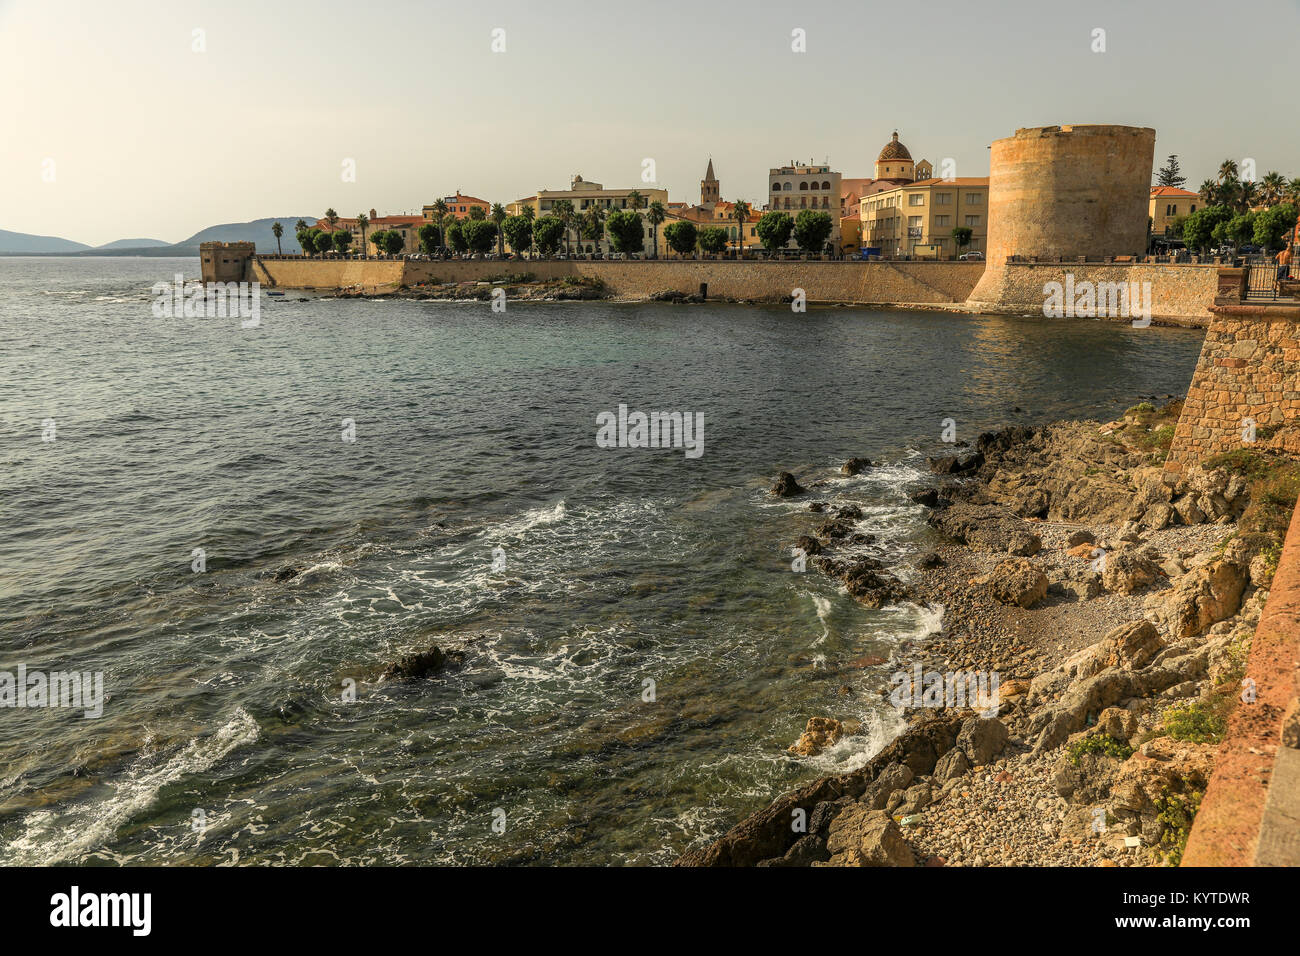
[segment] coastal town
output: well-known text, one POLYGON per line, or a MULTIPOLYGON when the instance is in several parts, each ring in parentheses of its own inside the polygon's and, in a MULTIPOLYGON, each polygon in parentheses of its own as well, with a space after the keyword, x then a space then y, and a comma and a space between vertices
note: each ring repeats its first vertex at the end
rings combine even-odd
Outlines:
MULTIPOLYGON (((848 176, 828 163, 792 161, 769 169, 765 191, 759 199, 726 198, 711 157, 700 182, 697 201, 674 200, 655 182, 610 186, 574 174, 566 188, 540 189, 533 195, 502 203, 457 191, 422 206, 420 214, 365 212, 346 218, 330 207, 314 225, 299 219, 293 232, 305 254, 320 256, 526 258, 663 258, 701 255, 743 257, 795 255, 859 259, 983 260, 989 249, 989 177, 958 177, 954 158, 916 160, 896 129, 878 152, 868 176, 848 176)), ((1188 189, 1176 154, 1154 173, 1147 200, 1147 234, 1144 246, 1127 252, 1172 258, 1215 250, 1252 252, 1277 248, 1300 198, 1300 180, 1272 170, 1259 177, 1228 159, 1194 191, 1188 189)), ((277 242, 286 226, 275 223, 277 242)))

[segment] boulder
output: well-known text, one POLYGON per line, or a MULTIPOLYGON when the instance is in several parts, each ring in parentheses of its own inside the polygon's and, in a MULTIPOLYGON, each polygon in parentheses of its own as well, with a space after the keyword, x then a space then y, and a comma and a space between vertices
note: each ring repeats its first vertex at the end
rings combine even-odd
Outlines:
POLYGON ((1155 581, 1159 572, 1157 565, 1139 552, 1129 549, 1124 549, 1105 554, 1102 564, 1101 575, 1102 586, 1108 591, 1122 593, 1131 593, 1147 586, 1155 581))
POLYGON ((797 483, 793 475, 788 472, 780 472, 776 481, 770 490, 768 494, 779 497, 790 497, 805 493, 807 489, 797 483))
POLYGON ((439 672, 448 664, 448 655, 435 645, 423 651, 415 652, 404 656, 386 666, 380 676, 379 681, 391 679, 395 680, 421 678, 439 672))
POLYGON ((904 789, 910 785, 915 776, 911 768, 899 761, 884 767, 872 783, 868 785, 860 800, 863 805, 872 809, 884 809, 891 795, 895 792, 904 789))
POLYGON ((1040 601, 1046 595, 1048 584, 1047 576, 1027 559, 1019 558, 1000 562, 990 574, 978 580, 986 584, 992 596, 1001 603, 1027 609, 1040 601))
POLYGON ((888 814, 879 810, 871 810, 857 803, 842 812, 831 822, 826 847, 831 852, 830 865, 866 867, 888 866, 909 867, 915 865, 915 859, 898 826, 888 814))
POLYGON ((1007 550, 1011 555, 1030 557, 1036 554, 1041 550, 1042 544, 1039 536, 1025 531, 1016 531, 1011 534, 1008 544, 1007 550))
POLYGON ((840 471, 843 476, 854 476, 873 466, 869 459, 856 457, 851 457, 842 465, 840 471))
POLYGON ((1006 726, 999 719, 974 717, 964 721, 959 732, 956 745, 967 757, 973 765, 983 765, 1002 752, 1008 740, 1009 736, 1006 726))
POLYGON ((788 752, 803 756, 816 756, 840 740, 843 735, 843 727, 840 721, 831 718, 813 717, 808 720, 805 730, 797 742, 788 748, 788 752))
POLYGON ((926 551, 915 560, 914 565, 917 569, 932 569, 946 566, 946 562, 936 551, 926 551))
POLYGON ((1095 536, 1090 530, 1084 529, 1073 531, 1067 538, 1066 543, 1067 548, 1072 549, 1082 545, 1091 545, 1095 543, 1095 536))
POLYGON ((965 752, 958 747, 954 747, 941 758, 936 765, 933 774, 934 780, 942 784, 960 777, 970 769, 970 762, 965 752))
POLYGON ((1186 525, 1196 525, 1206 522, 1206 517, 1196 503, 1195 496, 1191 495, 1185 495, 1173 504, 1173 506, 1181 522, 1186 525))
POLYGON ((1233 561, 1220 559, 1189 572, 1179 579, 1171 590, 1152 597, 1148 605, 1149 612, 1163 625, 1171 640, 1178 641, 1201 633, 1214 624, 1233 616, 1241 606, 1241 598, 1247 583, 1247 573, 1233 561))
POLYGON ((937 506, 939 502, 939 491, 931 487, 910 493, 909 498, 912 502, 933 508, 937 506))
POLYGON ((803 551, 805 555, 811 556, 819 553, 822 549, 821 543, 814 537, 807 535, 801 535, 796 542, 795 547, 803 551))

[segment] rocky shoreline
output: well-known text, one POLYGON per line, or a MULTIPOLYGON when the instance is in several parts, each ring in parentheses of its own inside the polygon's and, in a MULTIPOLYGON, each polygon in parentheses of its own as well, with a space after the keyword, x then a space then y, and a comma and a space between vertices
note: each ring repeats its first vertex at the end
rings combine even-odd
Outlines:
MULTIPOLYGON (((792 542, 820 572, 836 577, 852 597, 873 608, 904 600, 944 608, 942 632, 919 646, 902 646, 893 660, 865 659, 864 668, 887 697, 902 674, 941 675, 936 695, 901 697, 907 729, 857 771, 818 780, 779 798, 714 841, 686 852, 676 865, 822 866, 1165 865, 1178 862, 1229 713, 1237 705, 1253 632, 1265 602, 1294 495, 1279 494, 1277 481, 1297 481, 1296 466, 1261 449, 1191 470, 1173 486, 1163 482, 1161 465, 1181 404, 1158 409, 1143 402, 1115 423, 1063 422, 1036 428, 1010 427, 929 462, 937 484, 913 496, 928 512, 940 543, 915 558, 915 572, 895 573, 870 554, 871 532, 857 527, 862 513, 812 500, 809 533, 792 542), (993 702, 966 698, 953 675, 993 675, 993 702)), ((807 757, 857 731, 850 720, 815 714, 791 754, 807 757)), ((785 498, 813 494, 791 475, 781 474, 771 493, 785 498)), ((855 458, 841 472, 871 466, 855 458)))

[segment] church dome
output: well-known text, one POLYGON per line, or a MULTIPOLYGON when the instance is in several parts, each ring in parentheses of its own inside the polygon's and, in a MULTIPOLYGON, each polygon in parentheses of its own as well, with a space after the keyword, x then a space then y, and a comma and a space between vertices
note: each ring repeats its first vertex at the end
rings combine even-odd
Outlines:
POLYGON ((877 162, 896 161, 903 160, 911 163, 912 159, 909 149, 899 141, 898 132, 894 131, 891 141, 884 146, 879 155, 877 162))

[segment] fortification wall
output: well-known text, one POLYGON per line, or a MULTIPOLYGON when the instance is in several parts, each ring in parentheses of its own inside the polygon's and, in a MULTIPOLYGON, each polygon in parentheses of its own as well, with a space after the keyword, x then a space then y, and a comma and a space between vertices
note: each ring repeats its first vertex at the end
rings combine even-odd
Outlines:
POLYGON ((711 297, 777 301, 790 296, 795 288, 803 289, 809 302, 957 305, 964 301, 984 270, 983 262, 848 262, 844 261, 768 262, 713 260, 602 261, 598 260, 483 261, 477 260, 345 260, 261 257, 255 263, 256 278, 269 287, 327 290, 354 288, 380 292, 426 282, 484 281, 505 275, 530 273, 540 279, 580 276, 601 279, 617 298, 641 298, 667 291, 694 293, 705 283, 711 297))
POLYGON ((1283 422, 1300 420, 1300 306, 1216 304, 1165 465, 1165 480, 1173 481, 1191 463, 1198 463, 1217 454, 1249 446, 1244 439, 1247 418, 1255 422, 1258 441, 1300 458, 1300 445, 1285 432, 1273 439, 1257 432, 1283 422))
POLYGON ((1078 290, 1086 282, 1096 286, 1101 283, 1137 283, 1140 290, 1143 283, 1149 283, 1152 316, 1155 320, 1175 324, 1204 327, 1210 324, 1210 307, 1214 302, 1217 290, 1217 269, 1216 265, 1168 264, 1126 264, 1013 263, 1005 265, 990 281, 981 280, 980 287, 991 300, 982 304, 978 311, 1042 315, 1047 294, 1044 287, 1052 281, 1078 290))

